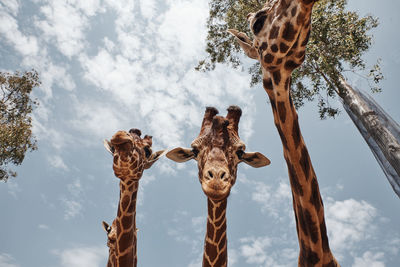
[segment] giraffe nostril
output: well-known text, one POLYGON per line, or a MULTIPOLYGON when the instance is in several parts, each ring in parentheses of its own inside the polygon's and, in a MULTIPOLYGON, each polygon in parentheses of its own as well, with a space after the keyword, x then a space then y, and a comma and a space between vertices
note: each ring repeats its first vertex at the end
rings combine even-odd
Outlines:
POLYGON ((222 173, 220 178, 223 179, 226 173, 224 172, 222 173))
POLYGON ((213 173, 210 171, 208 171, 208 174, 210 178, 213 178, 213 173))

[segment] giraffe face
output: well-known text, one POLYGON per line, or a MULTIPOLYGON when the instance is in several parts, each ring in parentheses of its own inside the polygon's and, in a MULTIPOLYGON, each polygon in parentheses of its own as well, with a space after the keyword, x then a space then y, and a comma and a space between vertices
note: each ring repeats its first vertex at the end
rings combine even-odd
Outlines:
POLYGON ((218 112, 215 108, 207 108, 199 136, 192 142, 191 149, 176 148, 167 153, 167 157, 177 162, 183 162, 193 158, 198 162, 199 178, 203 192, 212 200, 219 201, 227 198, 233 185, 235 184, 237 173, 237 166, 240 162, 244 162, 254 167, 261 167, 269 164, 270 162, 267 158, 260 153, 245 153, 245 144, 240 139, 238 133, 238 125, 241 114, 240 108, 232 105, 228 110, 227 117, 217 116, 218 112))
POLYGON ((141 138, 141 131, 137 129, 132 129, 128 132, 124 131, 118 131, 112 138, 110 142, 106 141, 104 146, 114 155, 113 167, 115 175, 120 179, 125 182, 129 180, 139 180, 141 177, 144 169, 147 169, 162 156, 164 151, 152 152, 152 137, 147 135, 141 138))
POLYGON ((254 36, 254 40, 252 40, 244 33, 233 30, 228 30, 228 32, 234 35, 239 44, 247 55, 252 58, 259 60, 263 68, 271 72, 281 69, 291 72, 296 68, 301 65, 305 58, 305 48, 310 34, 311 20, 306 14, 311 11, 312 5, 310 1, 269 0, 262 9, 257 12, 248 15, 249 26, 254 36))

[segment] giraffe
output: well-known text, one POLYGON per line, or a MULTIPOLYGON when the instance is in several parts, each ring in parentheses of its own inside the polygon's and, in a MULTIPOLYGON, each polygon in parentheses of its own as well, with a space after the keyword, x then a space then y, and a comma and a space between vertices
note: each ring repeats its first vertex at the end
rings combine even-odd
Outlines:
POLYGON ((275 124, 281 139, 283 146, 284 157, 287 164, 293 199, 293 207, 300 250, 298 261, 298 266, 311 266, 332 267, 339 266, 330 249, 328 239, 324 215, 324 208, 317 180, 306 145, 300 131, 298 116, 292 101, 290 91, 291 75, 294 69, 300 66, 305 58, 305 52, 311 29, 311 18, 312 8, 316 0, 268 0, 262 9, 257 12, 248 14, 248 21, 254 37, 253 41, 244 33, 231 29, 227 31, 236 37, 235 38, 248 57, 258 60, 261 64, 263 77, 263 86, 269 97, 271 103, 275 124))
POLYGON ((203 256, 203 267, 218 267, 227 266, 228 257, 227 250, 226 217, 227 199, 230 193, 231 188, 235 184, 237 173, 237 166, 240 162, 244 162, 255 168, 266 166, 271 163, 265 156, 258 152, 245 152, 245 146, 244 142, 240 140, 238 133, 238 125, 242 112, 240 108, 236 106, 229 106, 227 117, 217 116, 218 112, 216 108, 208 107, 205 112, 199 136, 193 141, 190 148, 183 148, 179 147, 170 151, 165 155, 170 159, 177 162, 184 162, 194 158, 198 163, 198 174, 202 189, 207 198, 208 210, 208 214, 203 256))
POLYGON ((109 248, 109 256, 107 264, 107 267, 115 267, 116 265, 116 252, 115 248, 116 244, 116 220, 114 220, 112 225, 111 226, 107 223, 103 221, 102 224, 104 230, 106 231, 107 235, 107 245, 109 248))
POLYGON ((164 150, 152 153, 152 137, 147 135, 141 138, 141 131, 137 129, 132 129, 128 132, 124 131, 119 131, 114 135, 110 141, 105 140, 104 144, 106 148, 113 156, 113 167, 114 173, 120 180, 120 197, 118 207, 117 215, 111 227, 103 222, 103 227, 107 231, 109 251, 109 255, 108 266, 116 267, 137 266, 137 242, 136 213, 136 198, 139 185, 139 181, 142 176, 144 169, 148 169, 164 154, 164 150))

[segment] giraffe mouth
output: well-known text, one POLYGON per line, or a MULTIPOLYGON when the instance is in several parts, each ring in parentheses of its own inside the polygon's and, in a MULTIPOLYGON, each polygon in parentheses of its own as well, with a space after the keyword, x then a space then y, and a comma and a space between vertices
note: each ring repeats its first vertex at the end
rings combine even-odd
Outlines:
POLYGON ((214 200, 219 200, 217 201, 224 199, 228 197, 230 193, 230 188, 231 188, 229 183, 225 183, 217 182, 209 181, 211 182, 206 182, 202 183, 202 187, 203 191, 206 195, 208 197, 214 200))

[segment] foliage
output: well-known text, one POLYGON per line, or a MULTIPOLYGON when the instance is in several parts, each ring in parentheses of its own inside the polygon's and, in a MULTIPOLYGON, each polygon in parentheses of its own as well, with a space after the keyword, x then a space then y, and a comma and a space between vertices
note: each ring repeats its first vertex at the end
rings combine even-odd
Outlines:
MULTIPOLYGON (((355 12, 344 10, 348 0, 320 0, 314 5, 312 17, 312 31, 307 49, 307 56, 305 62, 292 74, 292 97, 296 108, 303 106, 306 101, 318 100, 320 118, 333 117, 339 112, 336 108, 331 107, 329 100, 337 95, 341 96, 342 90, 339 80, 345 72, 353 72, 358 75, 367 68, 362 56, 369 48, 371 44, 371 36, 367 32, 378 26, 378 20, 371 16, 361 17, 355 12)), ((200 61, 196 69, 200 71, 209 71, 214 69, 217 63, 225 63, 235 68, 241 65, 241 54, 239 46, 225 30, 232 28, 244 32, 249 36, 252 36, 247 20, 248 13, 257 11, 263 7, 265 1, 259 0, 210 0, 210 14, 207 24, 208 28, 207 45, 206 49, 207 55, 206 59, 200 61)), ((373 92, 378 92, 382 89, 377 85, 383 78, 380 67, 380 60, 373 66, 366 76, 361 75, 373 83, 370 87, 373 92)), ((260 64, 257 62, 247 70, 252 76, 250 85, 253 86, 261 82, 260 64)))
POLYGON ((34 107, 38 105, 37 100, 32 100, 30 95, 33 88, 40 85, 39 77, 37 72, 33 70, 32 71, 23 73, 10 73, 0 72, 0 179, 5 181, 10 177, 15 177, 17 173, 8 168, 9 164, 19 165, 23 162, 26 152, 37 149, 36 141, 32 133, 32 123, 31 114, 34 107))

